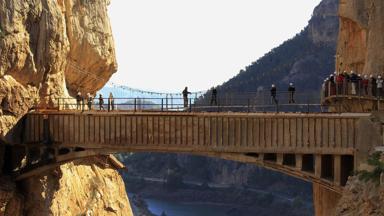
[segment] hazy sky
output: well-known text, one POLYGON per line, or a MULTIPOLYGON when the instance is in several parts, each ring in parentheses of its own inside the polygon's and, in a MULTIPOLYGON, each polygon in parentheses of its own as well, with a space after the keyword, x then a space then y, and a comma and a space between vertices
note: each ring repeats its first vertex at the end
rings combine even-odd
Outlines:
POLYGON ((167 92, 179 92, 187 85, 192 91, 208 89, 212 86, 221 84, 235 75, 246 66, 255 61, 269 51, 302 30, 306 26, 315 6, 319 4, 320 0, 112 0, 109 11, 115 43, 119 70, 112 78, 112 82, 146 90, 153 90, 167 92))

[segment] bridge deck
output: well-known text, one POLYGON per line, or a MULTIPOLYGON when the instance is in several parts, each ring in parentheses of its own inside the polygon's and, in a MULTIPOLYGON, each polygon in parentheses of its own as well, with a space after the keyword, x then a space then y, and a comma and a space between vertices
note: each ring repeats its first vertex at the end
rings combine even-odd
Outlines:
POLYGON ((23 121, 23 141, 28 148, 42 148, 59 150, 56 161, 70 160, 80 156, 104 153, 146 151, 144 152, 179 152, 213 156, 255 163, 291 175, 311 181, 315 181, 339 192, 341 187, 347 180, 348 176, 371 144, 383 141, 376 127, 370 122, 371 114, 364 113, 346 114, 320 113, 228 113, 150 112, 106 112, 88 111, 84 112, 74 111, 42 111, 28 114, 23 121), (86 152, 76 152, 83 148, 86 152), (70 150, 60 152, 61 148, 70 150), (72 156, 67 152, 75 152, 72 156))
POLYGON ((167 150, 188 152, 193 151, 233 152, 284 153, 353 154, 356 142, 356 122, 367 114, 310 114, 282 113, 278 114, 216 113, 136 113, 118 112, 114 113, 102 112, 45 112, 41 113, 31 113, 26 120, 26 133, 24 139, 25 143, 40 143, 44 141, 44 115, 48 116, 45 125, 49 128, 49 135, 52 142, 64 146, 68 146, 88 148, 136 149, 156 151, 167 150))

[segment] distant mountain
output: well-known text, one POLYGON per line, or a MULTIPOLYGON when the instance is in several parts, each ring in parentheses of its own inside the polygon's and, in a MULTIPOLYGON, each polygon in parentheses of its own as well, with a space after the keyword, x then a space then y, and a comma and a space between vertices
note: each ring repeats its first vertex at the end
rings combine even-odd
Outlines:
MULTIPOLYGON (((286 90, 290 82, 294 82, 298 92, 303 91, 318 91, 325 77, 334 71, 336 46, 337 41, 339 21, 338 20, 338 0, 323 0, 315 9, 307 27, 293 38, 286 41, 281 45, 273 49, 262 57, 248 66, 237 75, 218 87, 218 92, 242 92, 262 90, 269 90, 271 84, 276 84, 279 90, 286 90)), ((208 91, 207 95, 211 95, 208 91)))

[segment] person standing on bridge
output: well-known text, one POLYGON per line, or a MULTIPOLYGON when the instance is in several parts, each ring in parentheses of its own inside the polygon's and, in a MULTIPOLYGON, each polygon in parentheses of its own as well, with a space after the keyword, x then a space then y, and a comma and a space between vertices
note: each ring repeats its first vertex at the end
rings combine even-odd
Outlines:
POLYGON ((371 92, 370 90, 371 96, 376 97, 377 88, 376 79, 374 76, 374 75, 371 74, 370 77, 370 84, 371 92))
POLYGON ((381 98, 383 85, 383 80, 381 76, 378 76, 377 81, 376 79, 377 90, 376 95, 377 93, 377 98, 381 98))
POLYGON ((295 103, 294 96, 295 91, 295 87, 294 87, 293 83, 290 83, 288 88, 289 98, 289 104, 294 103, 295 103))
POLYGON ((87 93, 87 104, 89 112, 91 109, 92 111, 93 97, 90 93, 87 93))
POLYGON ((364 95, 368 96, 368 92, 369 82, 368 75, 364 75, 364 77, 362 81, 362 86, 364 93, 364 95))
POLYGON ((351 71, 350 82, 351 80, 351 93, 352 95, 356 95, 357 91, 357 88, 359 80, 358 77, 354 71, 351 71))
POLYGON ((344 78, 345 80, 344 74, 340 73, 341 74, 337 74, 336 77, 336 86, 337 84, 336 93, 337 95, 341 95, 344 94, 345 90, 344 92, 344 78))
POLYGON ((211 97, 210 105, 212 106, 213 105, 217 105, 217 89, 214 87, 213 86, 211 97))
POLYGON ((99 110, 105 110, 104 107, 104 100, 102 94, 99 94, 99 110))
POLYGON ((277 105, 278 102, 276 98, 277 90, 276 86, 274 85, 276 84, 272 84, 270 92, 271 92, 271 98, 273 102, 277 105))
POLYGON ((81 104, 82 98, 81 93, 79 90, 76 96, 76 108, 77 110, 81 110, 82 108, 81 109, 81 104))
POLYGON ((188 94, 190 94, 192 93, 188 91, 188 87, 184 87, 186 88, 182 91, 184 104, 184 109, 187 109, 188 107, 188 94))
POLYGON ((110 92, 108 100, 108 112, 111 111, 115 110, 114 109, 114 98, 112 92, 110 92))

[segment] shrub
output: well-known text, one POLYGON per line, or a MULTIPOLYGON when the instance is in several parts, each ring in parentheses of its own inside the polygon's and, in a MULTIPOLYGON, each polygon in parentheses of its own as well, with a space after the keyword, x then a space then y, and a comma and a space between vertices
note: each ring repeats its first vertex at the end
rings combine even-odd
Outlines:
POLYGON ((384 171, 384 162, 383 162, 380 160, 381 154, 380 152, 375 152, 375 153, 371 155, 368 159, 367 163, 375 168, 371 171, 364 170, 360 171, 356 171, 358 172, 356 173, 359 178, 359 180, 364 181, 366 182, 371 181, 377 184, 380 183, 380 176, 384 171))

